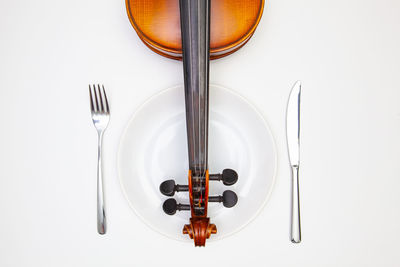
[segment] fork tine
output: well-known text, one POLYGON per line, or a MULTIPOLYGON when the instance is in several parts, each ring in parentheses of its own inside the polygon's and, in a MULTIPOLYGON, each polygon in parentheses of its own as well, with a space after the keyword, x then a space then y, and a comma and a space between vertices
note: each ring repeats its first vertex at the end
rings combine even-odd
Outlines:
POLYGON ((96 112, 97 112, 101 111, 99 110, 98 97, 96 91, 96 87, 93 83, 93 88, 95 99, 96 112))
POLYGON ((105 101, 105 107, 106 109, 105 111, 108 115, 109 111, 109 107, 107 97, 105 90, 104 85, 102 85, 103 92, 105 101))
POLYGON ((104 100, 103 99, 104 97, 101 92, 100 86, 98 83, 97 88, 97 89, 99 96, 100 105, 101 109, 100 112, 103 113, 105 112, 104 107, 104 103, 103 105, 104 100))
POLYGON ((90 100, 90 104, 91 112, 95 112, 95 109, 93 103, 93 98, 91 86, 89 83, 89 90, 90 100))

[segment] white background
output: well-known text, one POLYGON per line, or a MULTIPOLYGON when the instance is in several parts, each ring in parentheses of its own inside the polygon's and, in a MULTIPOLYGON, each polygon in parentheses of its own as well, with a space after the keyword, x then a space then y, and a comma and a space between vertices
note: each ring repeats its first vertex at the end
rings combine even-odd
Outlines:
POLYGON ((245 97, 259 109, 270 125, 277 145, 278 166, 276 183, 269 201, 260 215, 242 231, 224 240, 208 243, 206 248, 194 249, 192 244, 171 240, 151 230, 131 210, 122 193, 117 176, 116 157, 122 131, 133 113, 147 98, 164 89, 183 82, 181 62, 163 58, 150 51, 142 44, 130 24, 122 0, 57 1, 53 0, 9 1, 1 0, 0 8, 0 266, 335 266, 399 266, 400 184, 400 104, 400 0, 311 0, 301 1, 269 0, 256 34, 243 49, 228 57, 211 63, 211 82, 233 89, 245 97), (302 105, 301 192, 303 242, 297 246, 289 242, 289 211, 290 181, 284 128, 286 101, 291 86, 298 78, 303 81, 302 105), (96 133, 90 118, 87 84, 92 82, 104 83, 107 89, 112 110, 112 118, 104 139, 104 163, 108 224, 108 234, 102 237, 96 233, 96 133))

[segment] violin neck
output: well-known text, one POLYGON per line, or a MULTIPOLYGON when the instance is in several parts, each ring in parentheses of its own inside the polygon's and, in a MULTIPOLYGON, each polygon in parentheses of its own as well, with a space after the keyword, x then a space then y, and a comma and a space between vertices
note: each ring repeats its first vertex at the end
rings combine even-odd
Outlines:
POLYGON ((208 124, 209 102, 209 56, 210 38, 210 0, 180 0, 181 31, 183 56, 185 97, 186 117, 186 123, 188 143, 189 168, 195 176, 202 176, 208 168, 208 124))

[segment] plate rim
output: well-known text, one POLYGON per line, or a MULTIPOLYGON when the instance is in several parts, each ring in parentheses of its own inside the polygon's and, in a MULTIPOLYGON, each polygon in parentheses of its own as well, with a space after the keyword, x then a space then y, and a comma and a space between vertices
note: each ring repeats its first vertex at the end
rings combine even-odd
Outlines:
MULTIPOLYGON (((133 212, 142 222, 144 224, 152 230, 169 239, 187 243, 193 241, 190 239, 183 239, 177 235, 176 237, 167 234, 152 225, 150 221, 143 217, 132 204, 124 187, 121 177, 121 169, 120 165, 121 159, 122 144, 125 139, 129 127, 128 127, 137 116, 140 111, 150 102, 155 98, 175 89, 184 86, 183 84, 178 84, 162 90, 153 94, 149 97, 141 104, 136 108, 125 125, 119 140, 117 152, 117 172, 119 183, 125 199, 127 201, 130 208, 133 212)), ((260 118, 271 137, 272 141, 273 158, 275 163, 273 167, 274 168, 271 186, 265 197, 263 202, 254 214, 248 218, 244 224, 233 231, 224 235, 216 235, 211 239, 207 241, 210 242, 219 241, 229 237, 239 232, 252 223, 261 213, 264 209, 272 194, 273 189, 275 188, 277 172, 278 162, 276 143, 274 136, 268 123, 261 112, 247 99, 235 90, 216 84, 210 82, 209 86, 215 87, 223 91, 233 94, 249 105, 260 118)))

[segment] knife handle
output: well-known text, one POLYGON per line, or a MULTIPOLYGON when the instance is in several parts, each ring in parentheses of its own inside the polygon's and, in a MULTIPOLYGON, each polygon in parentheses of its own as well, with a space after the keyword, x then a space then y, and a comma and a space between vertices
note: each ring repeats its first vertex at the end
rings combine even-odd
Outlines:
POLYGON ((294 243, 300 243, 301 241, 301 237, 300 216, 300 209, 299 188, 299 166, 295 165, 296 166, 291 166, 292 186, 291 190, 292 195, 291 204, 291 241, 294 243))

